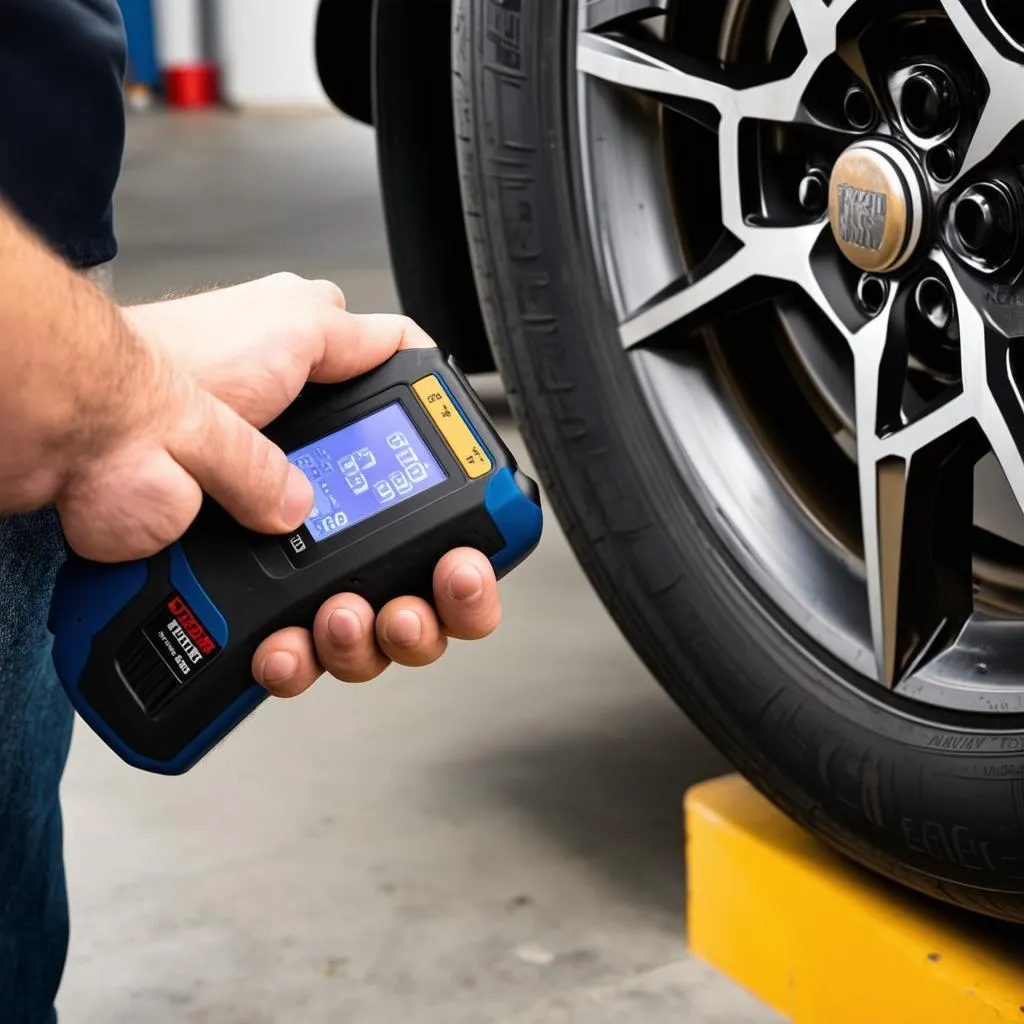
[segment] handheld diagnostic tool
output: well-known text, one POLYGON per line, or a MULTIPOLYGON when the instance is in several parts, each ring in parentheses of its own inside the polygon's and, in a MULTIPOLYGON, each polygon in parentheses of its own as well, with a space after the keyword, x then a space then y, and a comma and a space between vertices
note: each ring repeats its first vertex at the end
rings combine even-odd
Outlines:
POLYGON ((311 385, 265 432, 312 481, 316 506, 301 529, 289 536, 266 536, 243 529, 209 498, 182 539, 152 559, 114 565, 93 563, 71 555, 60 571, 49 620, 57 672, 76 710, 116 753, 136 767, 163 774, 183 774, 260 704, 267 693, 253 681, 250 662, 259 643, 284 626, 311 626, 321 603, 338 592, 358 592, 377 610, 394 597, 409 594, 431 598, 433 567, 449 549, 471 546, 487 554, 500 578, 522 561, 538 543, 543 521, 536 484, 521 472, 462 373, 435 348, 403 351, 369 374, 341 385, 311 385))

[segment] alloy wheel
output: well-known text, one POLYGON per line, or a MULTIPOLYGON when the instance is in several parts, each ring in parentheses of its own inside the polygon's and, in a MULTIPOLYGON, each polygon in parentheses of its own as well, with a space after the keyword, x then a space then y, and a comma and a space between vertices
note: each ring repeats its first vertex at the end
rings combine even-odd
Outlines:
POLYGON ((592 236, 626 348, 675 459, 664 471, 686 473, 734 555, 787 618, 848 668, 880 700, 911 698, 942 709, 1024 714, 1024 316, 1024 142, 1019 105, 1024 93, 1024 29, 1014 0, 941 0, 907 5, 856 0, 789 0, 760 4, 723 2, 711 27, 695 25, 681 0, 599 0, 581 5, 574 44, 580 103, 581 172, 592 236))

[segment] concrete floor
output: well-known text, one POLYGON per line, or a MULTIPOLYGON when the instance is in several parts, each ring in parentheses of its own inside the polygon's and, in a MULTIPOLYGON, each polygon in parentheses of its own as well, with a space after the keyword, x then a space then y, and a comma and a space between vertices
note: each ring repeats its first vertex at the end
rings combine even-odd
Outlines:
MULTIPOLYGON (((685 952, 680 796, 689 784, 728 768, 654 685, 592 593, 553 520, 539 552, 505 583, 506 621, 487 643, 454 645, 442 664, 419 672, 394 669, 372 686, 345 687, 326 680, 300 701, 267 705, 193 773, 183 779, 163 780, 124 768, 84 727, 78 727, 64 787, 73 944, 60 1006, 65 1024, 286 1024, 330 1022, 662 1022, 764 1024, 777 1019, 685 952)), ((117 271, 120 295, 132 299, 285 269, 340 281, 354 309, 396 309, 382 226, 371 131, 332 116, 167 119, 135 116, 117 214, 122 250, 117 271)), ((509 441, 525 457, 520 440, 508 424, 509 441)))

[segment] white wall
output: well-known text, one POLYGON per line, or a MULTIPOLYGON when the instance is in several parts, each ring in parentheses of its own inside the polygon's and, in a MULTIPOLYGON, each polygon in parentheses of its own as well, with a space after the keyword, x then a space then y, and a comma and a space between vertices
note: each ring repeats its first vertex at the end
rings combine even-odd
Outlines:
POLYGON ((315 65, 314 46, 315 24, 318 0, 216 0, 215 22, 222 88, 226 102, 243 107, 310 107, 328 106, 328 101, 319 83, 315 65))

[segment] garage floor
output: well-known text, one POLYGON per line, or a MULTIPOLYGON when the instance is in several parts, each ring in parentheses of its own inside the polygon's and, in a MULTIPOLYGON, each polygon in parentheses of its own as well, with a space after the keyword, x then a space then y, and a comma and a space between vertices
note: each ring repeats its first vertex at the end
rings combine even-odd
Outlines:
MULTIPOLYGON (((62 1023, 315 1024, 322 1022, 664 1022, 756 1024, 777 1019, 685 953, 680 797, 687 785, 728 768, 659 691, 593 596, 554 521, 540 552, 505 583, 506 622, 492 641, 454 647, 442 664, 421 672, 392 669, 380 682, 361 688, 323 682, 301 701, 268 705, 189 777, 169 781, 131 772, 79 727, 66 780, 67 852, 72 902, 72 949, 61 1001, 62 1023)), ((122 249, 117 272, 121 297, 134 298, 285 269, 339 280, 356 310, 396 308, 383 233, 371 131, 333 116, 164 117, 134 116, 118 218, 122 249)))

